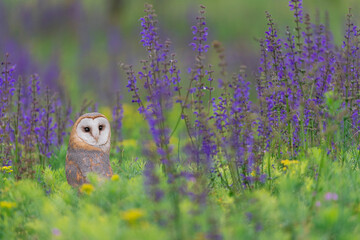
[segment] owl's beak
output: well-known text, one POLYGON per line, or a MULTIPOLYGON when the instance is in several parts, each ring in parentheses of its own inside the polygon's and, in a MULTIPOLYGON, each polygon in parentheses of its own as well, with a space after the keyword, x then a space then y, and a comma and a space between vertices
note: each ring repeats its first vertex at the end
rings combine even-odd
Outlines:
POLYGON ((94 137, 96 141, 97 143, 99 139, 99 135, 95 135, 94 137))

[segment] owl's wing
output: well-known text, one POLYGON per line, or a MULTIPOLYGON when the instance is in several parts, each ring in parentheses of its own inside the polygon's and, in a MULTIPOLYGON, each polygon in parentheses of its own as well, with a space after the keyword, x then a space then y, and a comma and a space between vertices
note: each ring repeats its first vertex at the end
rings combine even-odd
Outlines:
POLYGON ((94 151, 89 156, 88 162, 89 166, 89 170, 90 172, 94 172, 100 175, 101 176, 110 178, 112 175, 112 171, 109 160, 109 155, 103 152, 99 151, 94 151))
POLYGON ((77 187, 81 185, 86 182, 86 178, 84 174, 82 172, 77 163, 71 160, 69 156, 67 154, 66 163, 66 174, 67 180, 70 185, 74 187, 77 187))

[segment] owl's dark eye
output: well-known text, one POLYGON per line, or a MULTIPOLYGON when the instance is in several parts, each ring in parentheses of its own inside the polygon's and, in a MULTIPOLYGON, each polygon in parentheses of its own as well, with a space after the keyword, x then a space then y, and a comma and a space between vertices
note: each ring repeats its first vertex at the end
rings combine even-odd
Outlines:
POLYGON ((84 130, 86 132, 90 132, 90 128, 89 127, 85 127, 84 130))
POLYGON ((100 131, 103 130, 103 125, 99 125, 99 129, 100 131))

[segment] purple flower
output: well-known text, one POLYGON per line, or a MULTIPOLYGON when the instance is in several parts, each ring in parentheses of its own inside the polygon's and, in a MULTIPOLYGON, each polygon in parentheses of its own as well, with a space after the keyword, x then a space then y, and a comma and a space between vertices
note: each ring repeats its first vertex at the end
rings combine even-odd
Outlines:
POLYGON ((338 199, 338 195, 336 193, 328 192, 324 195, 325 200, 330 201, 330 200, 337 201, 338 199))
MULTIPOLYGON (((123 111, 123 107, 121 103, 121 99, 120 92, 117 92, 116 95, 116 101, 115 106, 114 106, 112 115, 113 117, 112 128, 114 132, 114 140, 115 140, 113 144, 116 145, 118 144, 115 144, 119 141, 122 141, 122 127, 123 111)), ((117 148, 117 152, 119 152, 121 150, 117 148)))
POLYGON ((303 22, 303 13, 302 4, 302 0, 290 0, 289 2, 289 6, 291 11, 294 11, 294 16, 297 22, 301 23, 303 22))
POLYGON ((61 235, 61 231, 57 228, 53 228, 52 230, 52 234, 56 236, 60 236, 61 235))

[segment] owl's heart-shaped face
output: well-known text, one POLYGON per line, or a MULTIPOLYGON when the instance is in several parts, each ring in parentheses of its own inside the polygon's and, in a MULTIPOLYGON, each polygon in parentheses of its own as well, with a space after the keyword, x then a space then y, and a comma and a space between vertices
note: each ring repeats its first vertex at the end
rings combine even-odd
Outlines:
POLYGON ((109 138, 110 132, 110 124, 108 120, 106 118, 102 117, 98 117, 96 118, 85 118, 80 121, 77 126, 76 131, 80 139, 93 146, 101 146, 107 143, 109 138))

